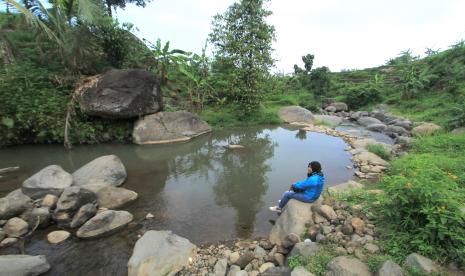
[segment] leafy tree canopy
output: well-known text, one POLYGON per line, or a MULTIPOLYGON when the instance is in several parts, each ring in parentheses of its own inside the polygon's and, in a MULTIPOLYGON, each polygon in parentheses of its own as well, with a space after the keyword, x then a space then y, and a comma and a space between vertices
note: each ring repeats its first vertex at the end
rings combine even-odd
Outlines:
POLYGON ((219 79, 227 80, 222 88, 229 92, 227 97, 240 104, 246 113, 253 111, 259 104, 265 89, 266 80, 269 75, 269 69, 273 66, 274 61, 271 55, 273 50, 272 43, 275 38, 275 28, 266 22, 266 17, 271 16, 271 11, 267 10, 265 5, 269 0, 243 0, 230 6, 224 14, 215 16, 212 24, 213 28, 210 39, 215 49, 215 64, 213 66, 219 79))

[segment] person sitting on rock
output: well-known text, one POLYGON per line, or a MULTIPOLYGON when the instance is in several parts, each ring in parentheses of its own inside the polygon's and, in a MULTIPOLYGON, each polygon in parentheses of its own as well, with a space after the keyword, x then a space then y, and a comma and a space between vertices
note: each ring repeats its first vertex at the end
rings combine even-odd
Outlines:
POLYGON ((278 202, 278 206, 269 207, 270 210, 276 212, 280 212, 288 202, 291 199, 295 199, 303 202, 310 203, 316 201, 319 197, 323 190, 325 179, 323 174, 321 170, 321 165, 318 161, 313 161, 308 164, 307 175, 307 179, 297 182, 291 185, 290 190, 286 191, 278 202))

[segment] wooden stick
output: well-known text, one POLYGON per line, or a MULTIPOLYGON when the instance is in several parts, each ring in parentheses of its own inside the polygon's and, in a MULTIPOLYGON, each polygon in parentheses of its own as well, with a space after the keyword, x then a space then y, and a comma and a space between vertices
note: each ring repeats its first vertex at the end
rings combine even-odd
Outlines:
POLYGON ((0 174, 2 174, 12 172, 19 170, 19 166, 14 166, 16 167, 9 167, 1 169, 0 170, 0 174))

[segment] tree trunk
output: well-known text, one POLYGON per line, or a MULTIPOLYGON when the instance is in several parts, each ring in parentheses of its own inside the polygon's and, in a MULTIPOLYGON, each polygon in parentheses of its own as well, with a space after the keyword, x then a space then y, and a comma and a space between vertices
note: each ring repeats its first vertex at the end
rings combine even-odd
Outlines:
POLYGON ((107 10, 109 18, 110 17, 112 17, 112 6, 110 2, 110 0, 106 0, 107 10))
POLYGON ((69 123, 71 115, 72 109, 73 108, 72 105, 73 100, 72 98, 71 103, 69 103, 67 108, 65 120, 64 139, 64 147, 69 150, 72 148, 72 145, 70 141, 68 136, 69 128, 70 123, 69 123))
POLYGON ((162 87, 162 84, 161 86, 160 81, 158 81, 156 85, 157 89, 157 101, 159 105, 160 111, 163 111, 164 107, 163 98, 162 89, 161 91, 162 87))

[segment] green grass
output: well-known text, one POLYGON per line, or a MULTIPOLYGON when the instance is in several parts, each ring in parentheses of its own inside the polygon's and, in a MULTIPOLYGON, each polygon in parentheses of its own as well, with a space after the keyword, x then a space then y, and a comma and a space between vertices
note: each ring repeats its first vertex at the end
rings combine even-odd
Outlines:
POLYGON ((321 248, 316 255, 312 256, 308 258, 304 258, 301 256, 295 256, 290 258, 289 263, 289 267, 293 268, 299 266, 304 266, 307 270, 316 275, 324 275, 326 271, 326 267, 331 260, 337 256, 334 250, 334 245, 328 244, 324 245, 321 245, 321 248))
POLYGON ((385 160, 390 160, 392 156, 391 157, 391 153, 382 145, 378 144, 369 144, 367 148, 369 152, 373 153, 385 160))

